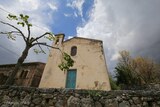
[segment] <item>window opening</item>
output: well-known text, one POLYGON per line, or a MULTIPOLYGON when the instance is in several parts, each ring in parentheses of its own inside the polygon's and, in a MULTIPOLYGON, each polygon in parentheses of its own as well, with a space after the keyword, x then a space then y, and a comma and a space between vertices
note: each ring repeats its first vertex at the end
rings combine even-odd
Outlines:
POLYGON ((28 70, 22 70, 21 75, 20 73, 20 78, 26 78, 28 73, 28 70))
POLYGON ((55 41, 55 44, 59 44, 59 38, 57 37, 55 41))
POLYGON ((78 47, 74 46, 72 47, 71 48, 71 56, 75 56, 77 53, 77 48, 78 47))

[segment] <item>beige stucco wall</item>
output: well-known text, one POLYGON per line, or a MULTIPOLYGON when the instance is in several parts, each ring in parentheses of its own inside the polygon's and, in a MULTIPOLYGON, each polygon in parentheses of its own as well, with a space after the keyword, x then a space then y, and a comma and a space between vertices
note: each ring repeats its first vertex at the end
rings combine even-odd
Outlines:
MULTIPOLYGON (((76 56, 73 56, 72 58, 75 62, 73 67, 69 69, 77 69, 76 88, 79 89, 95 89, 106 90, 110 90, 110 86, 107 68, 106 66, 102 43, 101 41, 87 39, 81 38, 73 38, 73 39, 66 41, 61 44, 59 44, 59 48, 60 46, 62 50, 70 55, 71 47, 73 46, 77 46, 77 52, 76 56), (95 83, 98 83, 98 86, 95 86, 95 83)), ((61 61, 61 55, 60 51, 54 49, 52 50, 44 71, 39 87, 44 88, 65 88, 66 82, 66 76, 67 72, 65 72, 61 71, 58 67, 58 63, 59 65, 61 61)))

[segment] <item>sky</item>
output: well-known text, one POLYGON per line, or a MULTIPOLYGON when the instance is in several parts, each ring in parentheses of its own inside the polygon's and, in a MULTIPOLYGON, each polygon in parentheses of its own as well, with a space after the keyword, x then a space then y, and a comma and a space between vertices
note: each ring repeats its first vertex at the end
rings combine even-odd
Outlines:
MULTIPOLYGON (((14 22, 11 22, 6 19, 7 15, 10 13, 17 15, 22 13, 30 16, 29 20, 33 25, 31 32, 33 36, 37 36, 49 31, 55 33, 53 34, 64 33, 65 35, 65 40, 76 36, 102 40, 106 59, 108 68, 110 73, 113 73, 115 67, 119 56, 118 52, 122 50, 126 50, 130 52, 132 56, 141 56, 148 57, 160 63, 160 12, 160 0, 0 0, 0 20, 14 24, 14 22)), ((0 35, 0 64, 16 63, 17 59, 21 54, 24 47, 24 44, 20 37, 15 40, 17 41, 8 40, 4 35, 0 35)), ((30 62, 37 61, 46 62, 47 60, 48 54, 44 54, 36 55, 31 48, 26 62, 30 62)), ((0 23, 0 32, 3 31, 10 30, 12 29, 0 23)), ((52 44, 48 40, 47 43, 52 44)), ((50 53, 46 48, 47 53, 50 53)), ((24 28, 22 31, 26 32, 24 28)))

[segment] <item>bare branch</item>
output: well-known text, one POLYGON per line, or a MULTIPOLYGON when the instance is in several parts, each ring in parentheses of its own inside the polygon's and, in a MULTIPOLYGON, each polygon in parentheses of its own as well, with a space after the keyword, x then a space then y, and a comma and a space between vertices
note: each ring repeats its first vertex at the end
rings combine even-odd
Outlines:
POLYGON ((51 35, 51 33, 49 32, 47 32, 42 35, 34 39, 32 42, 34 42, 43 37, 46 35, 49 35, 47 34, 51 35))
POLYGON ((17 33, 21 33, 17 31, 11 31, 9 32, 0 32, 0 34, 6 34, 11 33, 9 34, 17 33))
MULTIPOLYGON (((42 52, 46 54, 46 53, 42 48, 40 44, 37 44, 41 50, 42 52)), ((35 42, 40 43, 38 41, 35 42)))
POLYGON ((46 45, 48 44, 43 42, 40 42, 32 44, 32 47, 36 45, 41 45, 55 49, 57 49, 61 51, 59 48, 48 45, 46 45))
POLYGON ((17 31, 11 31, 9 32, 0 32, 0 34, 4 34, 7 35, 8 39, 10 39, 15 40, 16 36, 14 35, 18 35, 21 34, 17 31))
POLYGON ((1 23, 9 26, 15 29, 20 33, 26 43, 26 40, 24 35, 22 31, 13 25, 12 25, 8 23, 6 23, 2 21, 0 21, 1 23))

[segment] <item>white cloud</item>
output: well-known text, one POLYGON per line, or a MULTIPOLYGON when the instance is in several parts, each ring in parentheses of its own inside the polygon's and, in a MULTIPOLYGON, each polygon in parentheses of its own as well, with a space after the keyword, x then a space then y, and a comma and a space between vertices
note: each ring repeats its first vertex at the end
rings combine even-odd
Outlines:
POLYGON ((70 13, 64 13, 64 16, 67 17, 77 18, 78 16, 76 12, 72 13, 74 14, 70 13))
POLYGON ((74 16, 77 17, 78 17, 77 13, 75 12, 74 11, 74 16))
POLYGON ((68 36, 68 40, 69 39, 73 38, 73 36, 68 36))
POLYGON ((21 10, 26 10, 27 7, 29 9, 26 11, 32 11, 38 9, 39 5, 40 5, 38 1, 39 0, 18 0, 19 2, 19 4, 18 4, 21 8, 21 10))
POLYGON ((113 55, 110 60, 113 61, 118 60, 120 58, 120 54, 118 53, 117 53, 113 55))
POLYGON ((73 15, 77 15, 77 14, 81 16, 82 18, 83 16, 83 10, 82 12, 83 5, 85 1, 86 0, 70 0, 67 4, 67 6, 73 8, 73 9, 77 9, 79 11, 75 14, 73 15))
MULTIPOLYGON (((33 24, 33 28, 32 26, 31 31, 32 36, 38 36, 44 33, 44 32, 51 31, 50 28, 49 24, 53 24, 54 22, 54 12, 57 11, 58 7, 58 5, 56 1, 54 0, 49 0, 45 1, 41 0, 9 0, 5 1, 0 1, 0 6, 3 10, 0 10, 0 15, 1 13, 0 20, 7 21, 8 23, 8 20, 6 18, 8 13, 7 12, 7 11, 12 13, 13 14, 17 15, 20 14, 20 13, 29 15, 30 17, 29 21, 33 24), (7 10, 5 13, 4 9, 5 10, 7 10)), ((10 42, 6 40, 7 43, 10 44, 10 50, 14 52, 19 54, 19 56, 24 48, 24 42, 19 38, 17 38, 16 42, 10 42), (15 47, 12 47, 13 46, 15 47)), ((41 60, 42 61, 46 61, 47 57, 47 55, 39 55, 43 57, 40 57, 34 54, 32 50, 31 50, 28 57, 28 60, 33 61, 41 60)), ((6 29, 5 27, 4 29, 4 25, 0 24, 1 28, 1 30, 6 29)), ((16 25, 15 23, 11 22, 9 22, 15 25, 16 25)), ((26 33, 25 29, 22 29, 24 33, 25 31, 26 33)), ((0 44, 1 45, 5 47, 3 44, 0 44)), ((14 62, 10 62, 8 63, 12 63, 14 62)), ((50 42, 47 43, 51 44, 50 42)), ((8 30, 10 29, 9 27, 8 30)), ((44 40, 43 38, 42 40, 44 40)))
POLYGON ((54 11, 58 9, 57 4, 48 2, 49 3, 47 3, 50 8, 54 11))
POLYGON ((70 14, 64 13, 65 18, 66 17, 70 17, 74 15, 70 14))
MULTIPOLYGON (((128 50, 134 55, 143 55, 147 56, 152 57, 155 59, 158 57, 159 53, 156 51, 159 47, 160 33, 158 29, 160 28, 160 15, 158 10, 160 10, 160 1, 158 0, 153 1, 149 0, 133 1, 135 0, 95 0, 94 5, 91 11, 90 12, 90 18, 87 23, 86 21, 83 26, 78 26, 77 29, 77 35, 80 36, 92 38, 99 39, 103 40, 104 44, 105 51, 107 58, 108 66, 113 67, 114 63, 116 63, 112 62, 118 58, 118 52, 121 50, 128 50), (152 47, 155 46, 154 48, 152 47), (154 52, 156 53, 151 53, 154 52)), ((160 57, 157 59, 160 60, 160 57)))

